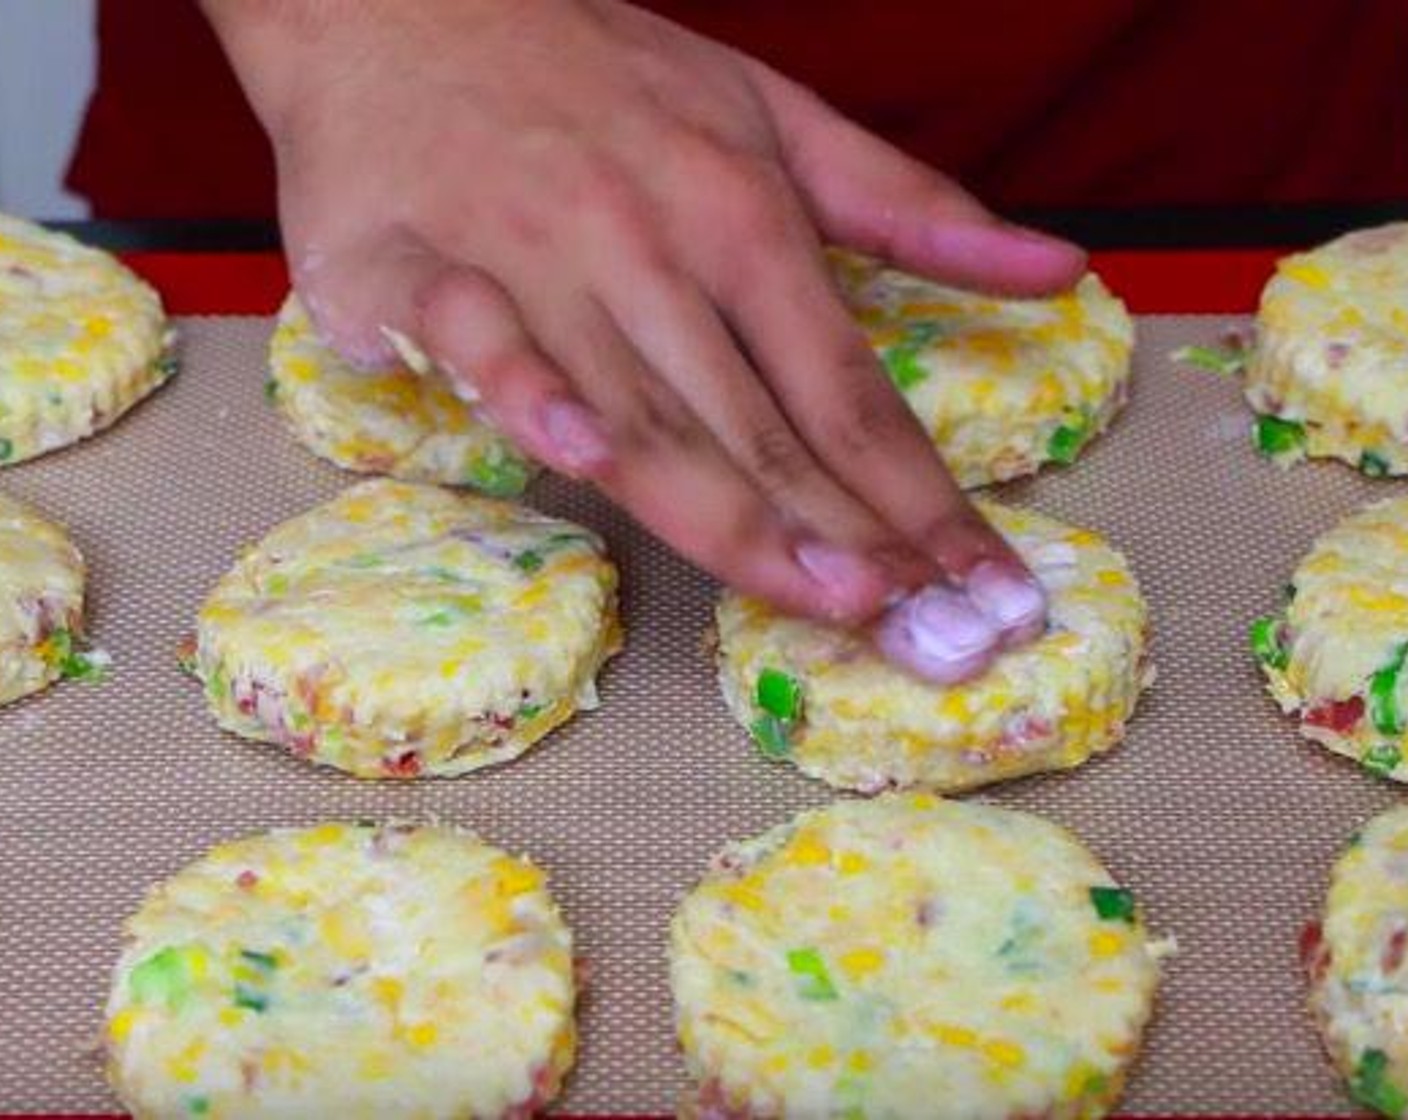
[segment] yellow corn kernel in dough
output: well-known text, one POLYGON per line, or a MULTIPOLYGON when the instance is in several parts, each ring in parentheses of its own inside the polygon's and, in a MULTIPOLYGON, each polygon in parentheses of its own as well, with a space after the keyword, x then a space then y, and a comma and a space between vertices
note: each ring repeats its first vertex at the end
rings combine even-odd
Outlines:
POLYGON ((838 960, 841 969, 851 980, 860 980, 880 970, 884 965, 886 957, 882 951, 870 948, 860 948, 843 953, 838 960))
POLYGON ((113 1017, 108 1024, 108 1034, 113 1041, 120 1043, 126 1040, 142 1013, 141 1009, 137 1007, 127 1007, 113 1017))
POLYGON ((1292 259, 1281 262, 1278 266, 1278 273, 1312 288, 1320 290, 1327 289, 1331 283, 1329 274, 1321 266, 1305 260, 1292 259))
POLYGON ((983 1043, 981 1047, 982 1055, 995 1065, 1005 1069, 1019 1069, 1025 1064, 1026 1056, 1023 1048, 1005 1040, 993 1039, 983 1043))
POLYGON ((435 1024, 430 1022, 419 1022, 406 1027, 403 1032, 407 1042, 412 1046, 418 1049, 424 1049, 432 1046, 438 1041, 439 1031, 435 1024))
POLYGON ((827 865, 831 859, 831 850, 812 834, 799 833, 793 840, 784 853, 785 861, 795 865, 804 866, 827 865))

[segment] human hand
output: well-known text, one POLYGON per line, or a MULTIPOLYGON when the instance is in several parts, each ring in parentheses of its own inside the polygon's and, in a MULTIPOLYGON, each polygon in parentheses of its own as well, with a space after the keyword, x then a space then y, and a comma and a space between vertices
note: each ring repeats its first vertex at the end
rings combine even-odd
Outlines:
POLYGON ((883 651, 931 680, 956 680, 980 671, 1003 646, 1026 640, 1044 626, 1045 597, 1017 557, 966 501, 842 305, 821 252, 824 239, 855 247, 940 280, 1010 294, 1042 294, 1073 284, 1085 262, 1075 247, 1000 223, 958 187, 837 115, 810 93, 747 57, 616 0, 205 0, 279 156, 281 221, 294 280, 322 333, 350 360, 371 367, 391 360, 385 327, 414 338, 494 423, 545 465, 594 483, 670 544, 731 584, 796 613, 860 624, 891 606, 877 630, 883 651))

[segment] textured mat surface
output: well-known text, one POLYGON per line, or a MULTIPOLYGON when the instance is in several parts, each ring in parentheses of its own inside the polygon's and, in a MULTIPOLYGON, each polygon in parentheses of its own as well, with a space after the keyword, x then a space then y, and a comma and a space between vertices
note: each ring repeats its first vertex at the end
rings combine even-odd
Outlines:
MULTIPOLYGON (((177 671, 173 651, 203 597, 242 546, 353 481, 295 446, 260 393, 268 323, 251 319, 185 320, 182 375, 106 435, 78 447, 0 473, 0 486, 69 525, 90 563, 91 632, 116 663, 106 684, 64 684, 0 714, 0 1111, 111 1111, 95 1047, 121 923, 149 886, 221 839, 263 828, 354 816, 441 817, 544 863, 592 970, 581 1058, 561 1109, 578 1114, 670 1112, 680 1086, 663 952, 672 905, 726 840, 760 832, 799 808, 827 803, 831 791, 758 757, 727 715, 700 647, 715 588, 582 489, 542 480, 528 500, 602 530, 623 567, 628 650, 604 675, 602 710, 573 722, 516 763, 457 780, 370 786, 224 735, 211 724, 196 686, 177 671)), ((982 795, 1001 804, 1038 811, 1075 829, 1142 899, 1155 932, 1176 935, 1181 952, 1168 964, 1158 1017, 1124 1103, 1125 1113, 1349 1113, 1310 1027, 1295 947, 1298 929, 1318 908, 1329 862, 1359 820, 1393 802, 1399 791, 1304 743, 1276 713, 1244 648, 1247 620, 1277 604, 1280 588, 1312 538, 1365 498, 1401 489, 1328 464, 1281 472, 1255 458, 1246 437, 1248 415, 1233 383, 1171 366, 1166 356, 1178 343, 1212 339, 1223 319, 1144 319, 1131 409, 1076 467, 1008 488, 1002 497, 1102 531, 1128 554, 1154 607, 1158 677, 1121 749, 1070 775, 1029 779, 982 795)))

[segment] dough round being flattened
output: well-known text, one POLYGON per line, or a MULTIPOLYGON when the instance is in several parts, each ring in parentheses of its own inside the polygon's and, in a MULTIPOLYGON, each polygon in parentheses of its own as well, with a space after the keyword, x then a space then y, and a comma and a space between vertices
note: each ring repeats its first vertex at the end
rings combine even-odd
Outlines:
POLYGON ((1400 498, 1369 504, 1317 539, 1287 588, 1291 598, 1283 614, 1257 620, 1252 629, 1253 647, 1267 677, 1270 691, 1284 712, 1297 718, 1303 735, 1335 752, 1357 760, 1371 772, 1408 782, 1408 692, 1404 658, 1408 656, 1408 499, 1400 498))
POLYGON ((925 794, 894 794, 803 814, 760 838, 728 848, 679 909, 672 926, 671 973, 679 1037, 698 1090, 683 1114, 733 1120, 792 1117, 988 1118, 1101 1116, 1116 1102, 1151 1011, 1159 971, 1132 897, 1068 832, 1035 816, 974 803, 946 802, 925 794))
POLYGON ((925 682, 886 662, 863 634, 781 615, 764 603, 726 591, 717 609, 721 689, 730 708, 768 757, 789 759, 805 772, 838 787, 871 792, 890 786, 924 786, 950 792, 1044 770, 1072 767, 1117 744, 1151 673, 1145 659, 1147 609, 1125 560, 1094 533, 1071 528, 1037 514, 980 501, 980 509, 1032 567, 1049 596, 1051 626, 1036 642, 1000 656, 987 673, 963 685, 944 687, 925 682))
POLYGON ((971 488, 1031 474, 1047 462, 1071 463, 1093 437, 1103 432, 1127 398, 1135 328, 1121 301, 1110 293, 1095 274, 1087 274, 1071 293, 1045 300, 1004 300, 945 288, 851 253, 832 253, 843 294, 891 376, 930 435, 960 485, 971 488))
POLYGON ((368 373, 355 370, 321 342, 299 300, 290 294, 281 311, 271 345, 269 390, 296 437, 316 454, 346 469, 410 480, 472 487, 496 497, 518 496, 531 479, 535 468, 504 435, 477 417, 472 409, 452 392, 442 374, 430 367, 419 373, 406 364, 389 372, 368 373))
POLYGON ((616 572, 598 538, 587 530, 519 506, 421 485, 374 479, 275 529, 223 578, 200 612, 191 665, 221 726, 245 737, 283 744, 301 756, 368 778, 458 774, 515 757, 582 707, 595 707, 595 674, 621 644, 616 611, 616 572))
POLYGON ((138 1120, 184 1117, 337 1117, 341 1120, 520 1118, 533 1115, 555 1095, 575 1055, 574 987, 571 940, 538 868, 451 828, 327 824, 308 829, 279 831, 222 844, 153 890, 127 926, 128 942, 116 968, 106 1018, 109 1081, 138 1120))
POLYGON ((0 214, 0 467, 74 443, 108 426, 170 377, 176 368, 169 351, 173 340, 157 293, 107 253, 78 244, 73 238, 0 214))
POLYGON ((1408 807, 1397 807, 1375 818, 1356 836, 1333 870, 1323 922, 1308 929, 1302 947, 1311 976, 1310 1004, 1331 1057, 1347 1081, 1357 1102, 1396 1119, 1408 1114, 1408 957, 1408 807))
POLYGON ((1285 464, 1307 456, 1341 459, 1372 476, 1408 474, 1408 304, 1402 295, 1408 288, 1408 221, 1348 234, 1312 251, 1283 258, 1263 292, 1257 320, 1256 341, 1248 360, 1245 389, 1248 401, 1261 416, 1256 425, 1256 440, 1262 452, 1285 464))
POLYGON ((42 689, 79 665, 73 652, 74 641, 82 634, 85 573, 84 559, 62 529, 42 519, 25 506, 0 494, 0 706, 42 689))

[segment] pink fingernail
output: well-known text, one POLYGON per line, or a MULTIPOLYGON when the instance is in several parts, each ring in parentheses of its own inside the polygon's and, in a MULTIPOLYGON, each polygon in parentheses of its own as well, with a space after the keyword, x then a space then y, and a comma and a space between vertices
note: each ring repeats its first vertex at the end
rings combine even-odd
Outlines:
POLYGON ((482 400, 481 395, 470 377, 458 364, 445 360, 441 360, 439 367, 455 396, 464 403, 478 407, 482 400))
POLYGON ((978 675, 992 662, 1000 643, 1001 633, 991 620, 974 606, 965 594, 951 587, 937 585, 922 590, 891 610, 876 630, 877 645, 887 657, 934 683, 946 685, 958 683, 978 675))
POLYGON ((611 452, 609 442, 600 421, 591 410, 576 401, 557 398, 540 409, 539 420, 545 446, 539 450, 539 456, 568 474, 587 474, 599 469, 609 461, 611 452))
POLYGON ((983 561, 970 572, 965 583, 965 589, 972 604, 992 621, 1000 631, 1005 645, 1010 647, 1030 642, 1045 631, 1048 606, 1045 592, 1035 579, 1013 569, 1010 565, 996 561, 983 561))
POLYGON ((796 546, 794 552, 797 562, 819 586, 824 597, 823 612, 837 619, 852 617, 861 612, 874 609, 874 604, 883 593, 886 581, 883 575, 874 564, 851 551, 821 541, 805 541, 796 546))

